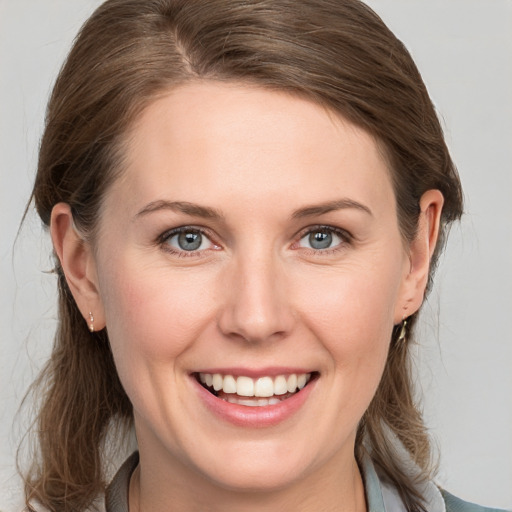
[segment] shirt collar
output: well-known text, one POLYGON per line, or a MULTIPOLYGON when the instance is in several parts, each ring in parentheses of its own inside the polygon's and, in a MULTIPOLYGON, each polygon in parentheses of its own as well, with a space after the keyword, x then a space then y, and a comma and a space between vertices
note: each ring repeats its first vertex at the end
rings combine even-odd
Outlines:
POLYGON ((368 455, 365 455, 362 460, 360 466, 365 487, 366 498, 367 502, 368 512, 386 512, 380 481, 372 461, 368 455))
MULTIPOLYGON (((386 483, 385 479, 380 477, 370 457, 366 454, 359 465, 364 480, 368 512, 407 512, 405 505, 392 485, 386 483)), ((106 512, 128 512, 128 491, 130 478, 139 461, 139 455, 136 451, 125 461, 108 487, 105 500, 106 512)), ((421 488, 422 493, 426 500, 426 509, 430 512, 446 512, 443 498, 439 490, 431 481, 421 488)))
MULTIPOLYGON (((368 512, 407 512, 407 508, 400 497, 396 487, 386 480, 384 476, 379 476, 378 472, 370 457, 366 454, 361 461, 360 467, 365 485, 366 499, 367 500, 368 512)), ((418 489, 425 500, 425 509, 431 512, 446 512, 445 502, 439 489, 433 482, 429 481, 420 485, 418 489)), ((412 462, 408 456, 402 468, 404 472, 413 478, 419 469, 412 462)))

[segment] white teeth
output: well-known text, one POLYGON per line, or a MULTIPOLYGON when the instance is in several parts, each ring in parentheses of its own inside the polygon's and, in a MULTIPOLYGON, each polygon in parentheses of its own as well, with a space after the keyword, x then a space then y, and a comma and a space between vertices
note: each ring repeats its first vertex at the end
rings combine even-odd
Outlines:
POLYGON ((287 382, 287 388, 288 392, 294 392, 297 388, 297 376, 296 374, 292 374, 288 377, 287 382))
POLYGON ((287 385, 287 379, 283 376, 278 376, 274 381, 274 394, 277 395, 282 395, 287 393, 288 392, 287 385))
POLYGON ((239 405, 252 406, 252 407, 256 406, 260 406, 259 402, 257 401, 252 400, 248 399, 235 399, 237 400, 231 403, 238 403, 239 405))
POLYGON ((223 378, 221 374, 215 374, 213 375, 212 384, 215 391, 216 391, 220 390, 223 386, 223 378))
POLYGON ((258 399, 242 398, 237 395, 230 394, 225 396, 224 400, 230 403, 252 407, 259 407, 271 405, 275 405, 281 402, 283 400, 275 397, 269 398, 260 398, 258 399))
POLYGON ((236 393, 240 396, 250 397, 255 396, 254 389, 255 388, 254 381, 250 378, 245 376, 241 376, 237 378, 236 385, 236 393))
POLYGON ((237 393, 237 383, 234 378, 234 377, 230 375, 226 375, 223 380, 223 388, 222 388, 225 393, 230 393, 234 394, 237 393))
POLYGON ((215 391, 221 391, 228 395, 238 395, 235 397, 226 396, 225 400, 232 402, 231 397, 240 404, 242 399, 237 397, 257 397, 261 400, 249 400, 250 404, 243 403, 242 405, 258 405, 260 401, 264 405, 272 405, 281 401, 277 396, 285 395, 288 393, 294 393, 304 388, 311 378, 311 374, 300 374, 280 375, 273 378, 269 376, 265 376, 255 379, 245 376, 241 376, 235 377, 231 375, 222 375, 218 373, 213 374, 205 373, 199 373, 199 381, 215 391))
POLYGON ((272 397, 274 394, 274 383, 271 377, 264 377, 257 379, 254 388, 254 396, 261 397, 272 397))

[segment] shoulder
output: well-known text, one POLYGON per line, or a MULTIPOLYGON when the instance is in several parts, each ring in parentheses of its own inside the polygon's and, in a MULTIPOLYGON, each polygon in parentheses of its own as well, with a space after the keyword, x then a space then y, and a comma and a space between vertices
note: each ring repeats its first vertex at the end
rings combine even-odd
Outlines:
POLYGON ((112 481, 106 490, 105 501, 105 506, 106 512, 128 512, 129 508, 128 499, 128 492, 130 479, 132 474, 139 462, 139 452, 135 451, 122 465, 117 472, 112 481))
POLYGON ((499 509, 483 507, 481 506, 464 501, 454 496, 445 490, 441 489, 441 493, 444 499, 446 506, 446 512, 504 512, 499 509))

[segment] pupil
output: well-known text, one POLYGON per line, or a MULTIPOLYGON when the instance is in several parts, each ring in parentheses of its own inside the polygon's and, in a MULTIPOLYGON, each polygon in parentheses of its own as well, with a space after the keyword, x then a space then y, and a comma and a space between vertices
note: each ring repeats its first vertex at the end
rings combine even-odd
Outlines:
POLYGON ((178 244, 181 249, 187 251, 192 251, 198 249, 201 245, 202 241, 202 237, 200 233, 190 232, 185 232, 179 234, 178 240, 178 244))
POLYGON ((324 249, 330 247, 332 243, 332 234, 328 232, 323 231, 320 231, 309 234, 309 241, 312 248, 317 249, 324 249))

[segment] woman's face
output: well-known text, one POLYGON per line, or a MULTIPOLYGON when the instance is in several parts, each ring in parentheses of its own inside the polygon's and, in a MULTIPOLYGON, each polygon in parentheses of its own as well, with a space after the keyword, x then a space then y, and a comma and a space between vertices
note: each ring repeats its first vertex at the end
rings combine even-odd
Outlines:
POLYGON ((409 295, 410 255, 400 236, 392 187, 387 166, 373 138, 352 124, 301 98, 248 86, 202 82, 175 89, 149 106, 131 131, 128 143, 126 171, 106 194, 94 256, 95 274, 105 320, 119 375, 133 406, 141 457, 155 468, 178 472, 231 489, 277 489, 329 469, 342 470, 352 464, 356 427, 376 391, 386 360, 393 325, 401 322, 409 295))

